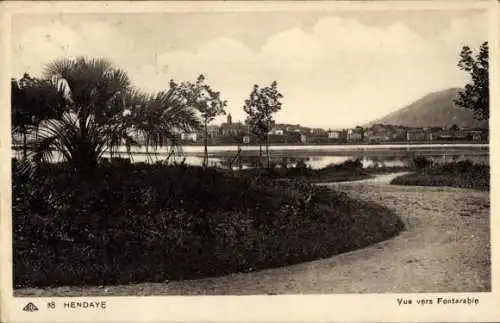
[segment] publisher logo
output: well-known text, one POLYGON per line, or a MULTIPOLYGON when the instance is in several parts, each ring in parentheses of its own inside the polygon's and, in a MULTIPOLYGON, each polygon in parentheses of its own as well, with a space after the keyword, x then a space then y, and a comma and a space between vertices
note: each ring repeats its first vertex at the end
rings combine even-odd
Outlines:
POLYGON ((23 309, 23 311, 30 312, 35 312, 39 310, 37 306, 36 306, 31 302, 29 302, 23 309))

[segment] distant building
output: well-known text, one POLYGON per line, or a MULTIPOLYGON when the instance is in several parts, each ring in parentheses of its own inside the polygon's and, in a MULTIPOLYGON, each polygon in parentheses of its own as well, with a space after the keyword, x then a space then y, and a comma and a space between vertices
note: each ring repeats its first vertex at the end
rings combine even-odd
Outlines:
POLYGON ((482 132, 480 131, 471 131, 472 140, 475 141, 481 141, 482 137, 482 132))
POLYGON ((422 141, 426 140, 426 132, 422 129, 413 129, 407 131, 406 136, 407 141, 422 141))
POLYGON ((231 114, 228 114, 227 118, 227 122, 222 124, 220 127, 222 136, 234 135, 238 135, 249 132, 248 131, 248 127, 243 124, 239 122, 235 123, 232 122, 232 118, 231 114))
POLYGON ((284 128, 286 132, 300 132, 302 127, 301 128, 300 124, 295 124, 297 125, 284 125, 284 128))
POLYGON ((284 130, 280 128, 275 128, 271 130, 268 134, 272 135, 276 135, 283 136, 284 134, 284 130))
POLYGON ((326 131, 324 129, 320 128, 313 128, 311 129, 310 129, 309 133, 313 135, 319 135, 326 134, 326 131))
POLYGON ((469 134, 466 130, 462 129, 458 129, 452 132, 454 137, 454 138, 459 139, 466 139, 469 134))
POLYGON ((208 136, 211 138, 216 138, 220 136, 221 132, 221 130, 219 126, 215 125, 208 125, 207 128, 208 136))
POLYGON ((307 142, 307 136, 305 134, 301 134, 300 137, 300 141, 302 144, 306 144, 307 142))
POLYGON ((196 142, 198 138, 198 134, 196 133, 181 133, 181 140, 187 141, 196 142))
POLYGON ((365 134, 365 138, 364 139, 369 142, 383 142, 388 141, 391 139, 390 135, 384 132, 380 132, 372 131, 368 130, 365 134))
POLYGON ((341 135, 340 131, 335 131, 332 130, 328 131, 327 135, 329 139, 339 139, 341 135))
POLYGON ((364 135, 363 133, 363 129, 361 128, 355 128, 353 129, 348 129, 347 132, 347 140, 350 141, 360 141, 362 140, 364 135))
POLYGON ((442 131, 438 131, 435 135, 436 138, 434 139, 452 139, 453 137, 453 132, 449 130, 440 130, 442 131))

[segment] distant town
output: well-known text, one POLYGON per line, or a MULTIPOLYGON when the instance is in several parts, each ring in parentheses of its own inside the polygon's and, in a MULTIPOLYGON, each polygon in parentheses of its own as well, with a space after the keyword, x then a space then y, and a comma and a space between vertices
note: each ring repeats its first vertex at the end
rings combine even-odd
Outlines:
MULTIPOLYGON (((292 124, 276 123, 269 133, 269 144, 276 145, 306 145, 351 144, 371 144, 408 142, 412 143, 429 142, 487 142, 489 133, 488 129, 478 128, 466 128, 455 125, 448 127, 412 127, 397 125, 375 124, 368 126, 357 126, 352 128, 336 129, 315 128, 303 126, 299 124, 292 124)), ((250 127, 246 124, 241 122, 233 122, 230 113, 225 122, 219 125, 208 125, 208 145, 238 145, 242 144, 255 145, 259 143, 257 137, 252 135, 250 127)), ((203 145, 204 139, 203 129, 196 132, 178 133, 182 145, 203 145)), ((15 145, 22 143, 22 137, 14 135, 12 140, 15 145)), ((144 140, 140 136, 136 139, 140 145, 144 144, 144 140)), ((32 135, 28 135, 28 141, 33 140, 32 135)))
MULTIPOLYGON (((480 128, 464 128, 454 125, 447 127, 410 127, 395 125, 376 124, 369 126, 357 126, 352 128, 338 129, 313 128, 295 124, 289 124, 277 123, 269 133, 269 144, 330 144, 353 143, 369 143, 373 144, 391 142, 423 142, 458 141, 479 142, 488 141, 488 130, 480 128)), ((219 125, 208 125, 208 145, 237 144, 258 144, 257 138, 251 134, 249 126, 241 122, 233 122, 232 115, 228 114, 226 122, 219 125)), ((203 144, 203 130, 197 132, 180 134, 183 144, 194 145, 203 144)))

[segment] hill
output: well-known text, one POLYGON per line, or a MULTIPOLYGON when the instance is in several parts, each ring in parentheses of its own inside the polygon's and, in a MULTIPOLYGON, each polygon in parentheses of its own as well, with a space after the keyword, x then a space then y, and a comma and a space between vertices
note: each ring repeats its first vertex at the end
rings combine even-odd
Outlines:
POLYGON ((461 127, 485 127, 487 122, 480 122, 474 119, 473 111, 459 107, 454 104, 454 100, 458 95, 459 88, 448 89, 428 94, 405 107, 370 123, 368 125, 379 124, 387 124, 414 127, 448 127, 455 124, 461 127))

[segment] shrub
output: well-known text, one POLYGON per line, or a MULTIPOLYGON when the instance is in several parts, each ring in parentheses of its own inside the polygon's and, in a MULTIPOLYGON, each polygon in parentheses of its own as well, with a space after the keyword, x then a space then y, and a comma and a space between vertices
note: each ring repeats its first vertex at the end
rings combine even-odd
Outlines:
POLYGON ((413 165, 416 169, 420 170, 425 169, 431 167, 433 163, 432 160, 422 156, 417 156, 412 159, 413 165))
POLYGON ((397 185, 439 186, 444 186, 485 190, 489 189, 490 185, 490 167, 485 165, 477 165, 468 160, 462 161, 449 163, 439 166, 435 166, 431 169, 421 170, 415 173, 404 175, 396 178, 390 183, 397 185))
POLYGON ((363 168, 363 165, 360 159, 358 158, 354 159, 356 160, 348 160, 341 165, 346 169, 351 170, 359 170, 363 168))
POLYGON ((154 165, 118 165, 102 167, 95 171, 92 177, 81 178, 74 175, 61 164, 45 168, 41 176, 32 181, 13 174, 13 210, 14 282, 16 286, 35 286, 97 284, 111 284, 193 278, 288 264, 333 254, 381 240, 402 230, 400 220, 387 210, 350 200, 346 195, 315 186, 302 179, 274 179, 269 176, 243 176, 235 172, 222 173, 213 168, 181 167, 154 165), (366 230, 371 234, 365 235, 360 230, 366 230))
POLYGON ((338 164, 330 164, 326 166, 323 170, 328 171, 332 170, 337 171, 359 171, 363 169, 363 165, 360 159, 356 158, 357 159, 349 159, 342 163, 338 164))
POLYGON ((462 174, 469 173, 474 171, 474 164, 469 160, 463 160, 465 161, 460 161, 456 162, 448 163, 442 166, 441 169, 442 172, 451 173, 458 173, 462 174))
POLYGON ((300 159, 296 162, 296 165, 287 169, 286 176, 307 176, 311 174, 312 173, 312 169, 306 164, 304 160, 300 159))

